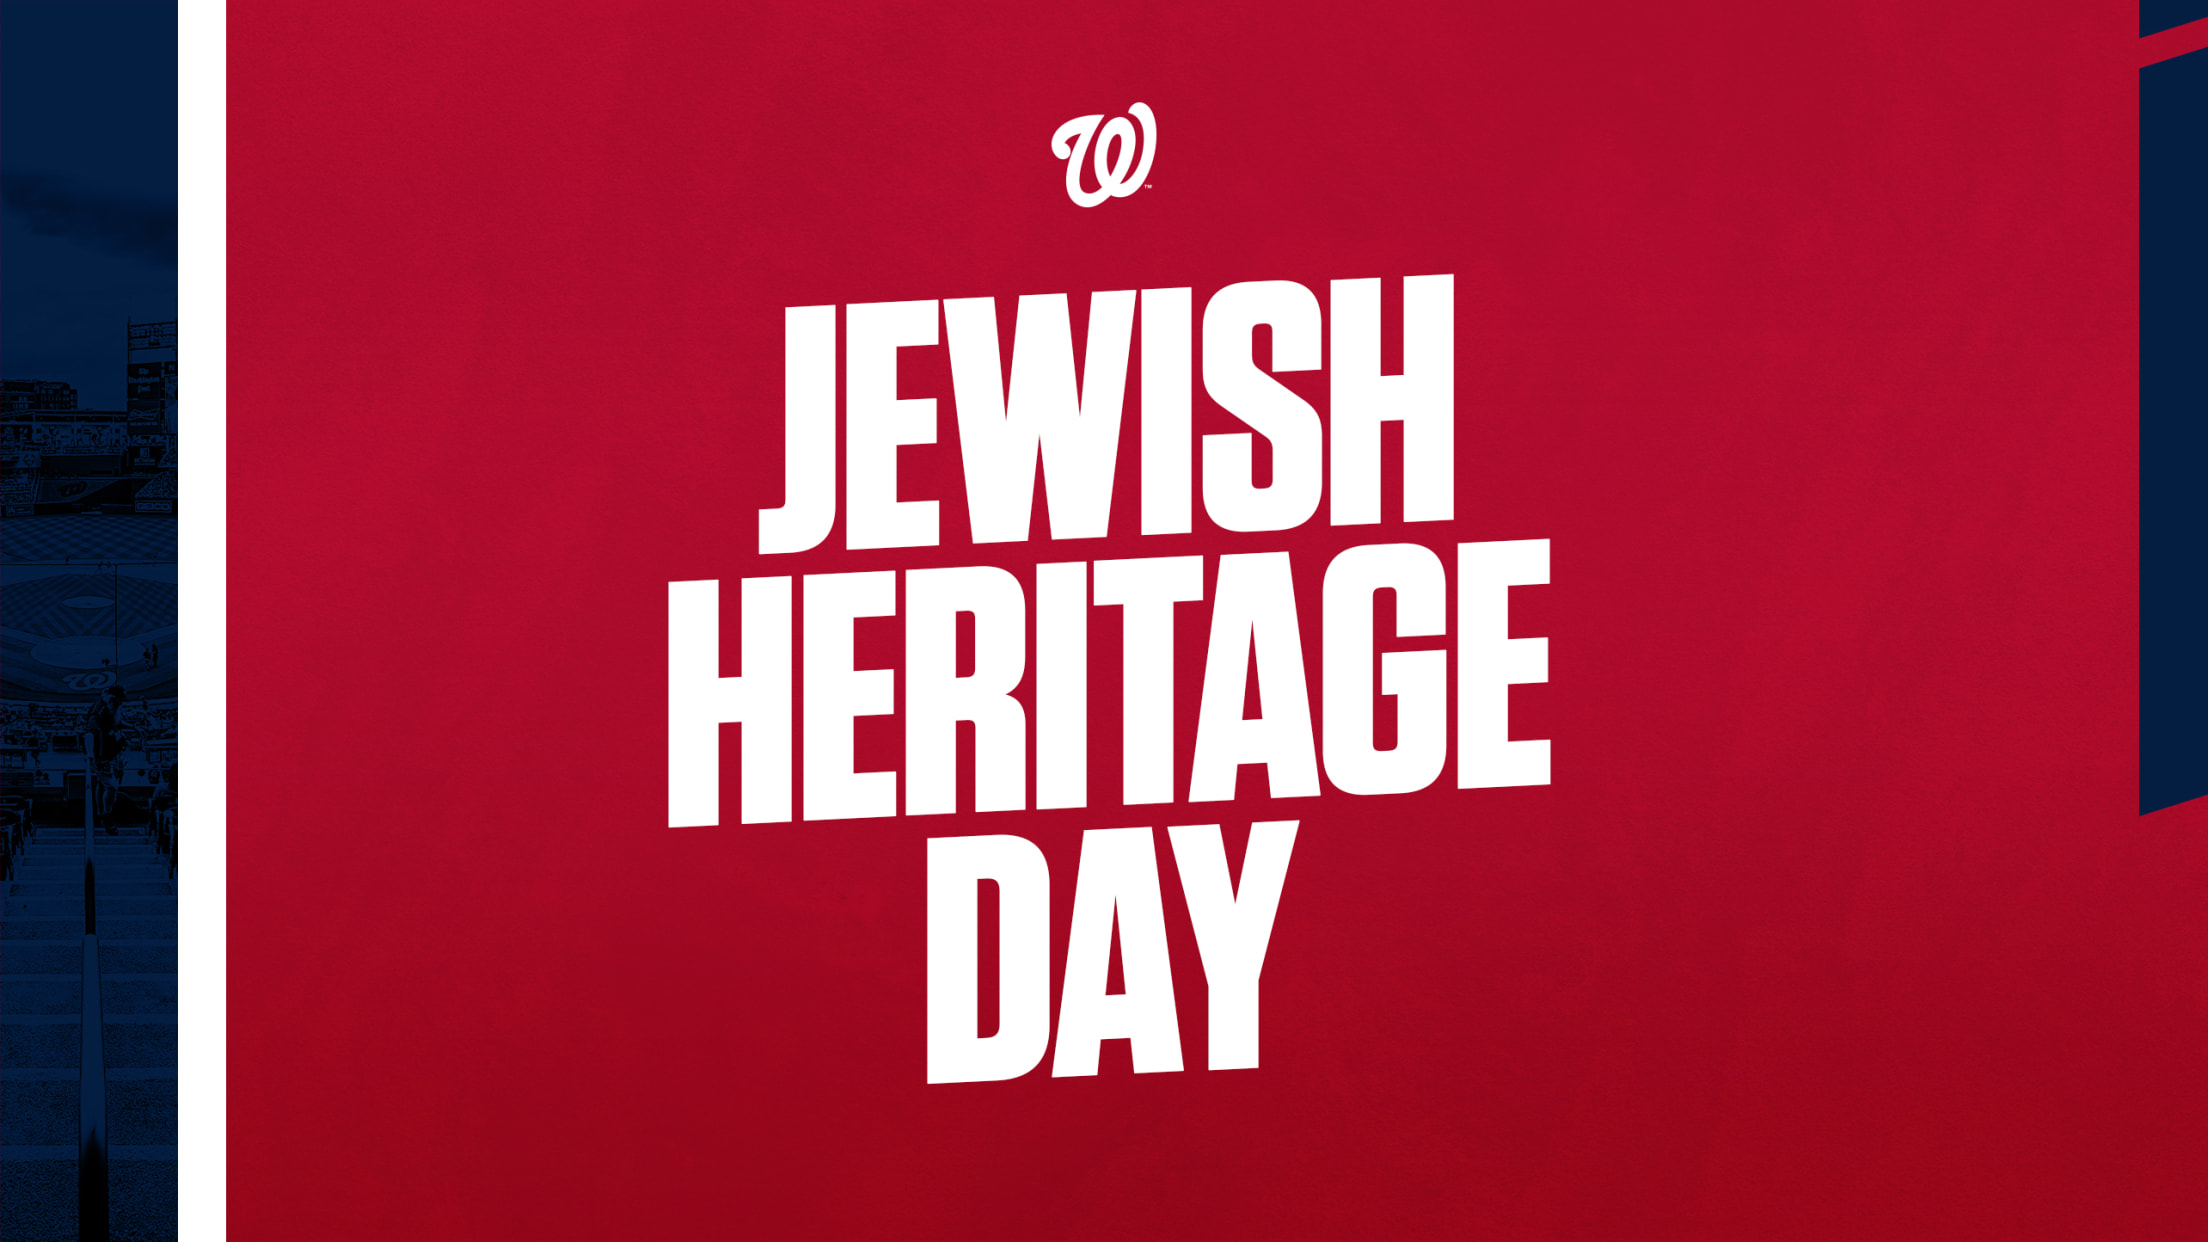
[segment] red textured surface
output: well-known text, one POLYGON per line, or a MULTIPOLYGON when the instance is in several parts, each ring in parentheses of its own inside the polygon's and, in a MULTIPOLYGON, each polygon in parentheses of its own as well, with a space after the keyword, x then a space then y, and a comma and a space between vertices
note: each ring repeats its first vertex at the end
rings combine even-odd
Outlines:
MULTIPOLYGON (((1270 7, 1199 17, 1172 5, 984 13, 871 7, 291 5, 231 4, 230 1221, 238 1238, 763 1237, 2191 1238, 2207 1235, 2208 811, 2134 816, 2135 25, 2123 4, 1270 7), (1292 549, 1316 687, 1316 575, 1338 547, 1394 539, 1553 539, 1554 585, 1514 592, 1514 632, 1551 637, 1553 683, 1514 692, 1516 735, 1555 739, 1553 787, 1118 809, 1112 681, 1098 681, 1091 810, 669 831, 662 821, 665 582, 768 573, 1292 549), (1448 525, 1224 535, 1078 542, 968 547, 946 373, 916 354, 905 394, 944 397, 939 445, 905 450, 905 497, 943 499, 944 548, 756 558, 753 509, 779 503, 783 306, 1105 289, 1341 278, 1445 272, 1458 277, 1458 520, 1448 525), (923 838, 1014 831, 1049 855, 1062 950, 1081 828, 1289 816, 1303 821, 1265 972, 1262 1069, 1204 1071, 1201 976, 1170 862, 1164 879, 1189 1072, 1134 1077, 1117 1043, 1095 1079, 923 1085, 923 838), (1045 147, 1059 121, 1140 101, 1158 111, 1154 189, 1080 211, 1045 147)), ((1192 720, 1206 607, 1183 608, 1183 715, 1192 720)), ((1134 529, 1132 438, 1124 445, 1114 531, 1134 529)), ((1098 677, 1116 676, 1117 617, 1096 611, 1098 677)), ((898 631, 886 621, 861 653, 889 665, 898 631)), ((891 767, 898 735, 883 724, 866 759, 891 767)))

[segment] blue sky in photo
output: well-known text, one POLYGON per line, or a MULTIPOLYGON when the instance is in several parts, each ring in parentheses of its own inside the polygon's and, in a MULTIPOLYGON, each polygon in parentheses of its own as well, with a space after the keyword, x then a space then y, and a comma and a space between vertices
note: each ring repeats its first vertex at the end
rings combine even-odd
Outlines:
POLYGON ((121 410, 123 406, 126 321, 174 318, 177 304, 177 9, 172 0, 9 0, 0 6, 0 377, 64 381, 76 385, 83 408, 121 410))

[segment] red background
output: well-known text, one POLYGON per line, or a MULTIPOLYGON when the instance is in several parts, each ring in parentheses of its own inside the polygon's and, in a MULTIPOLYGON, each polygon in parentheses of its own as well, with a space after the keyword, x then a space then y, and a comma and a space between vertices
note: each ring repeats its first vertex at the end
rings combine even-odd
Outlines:
MULTIPOLYGON (((2135 810, 2135 15, 2127 5, 1251 6, 1194 16, 1175 5, 947 11, 941 6, 294 6, 231 4, 230 1221, 239 1238, 814 1236, 828 1237, 2177 1238, 2208 1234, 2202 810, 2135 810), (1552 684, 1514 692, 1516 735, 1555 739, 1551 787, 1119 809, 1112 682, 1097 682, 1092 810, 668 831, 663 825, 665 582, 744 575, 1293 549, 1315 691, 1317 572, 1343 545, 1551 538, 1555 585, 1514 591, 1514 632, 1551 637, 1552 684), (1457 277, 1457 521, 1228 536, 1135 539, 1131 426, 1110 540, 969 547, 946 374, 917 352, 904 392, 943 397, 938 446, 904 451, 904 496, 943 500, 943 548, 757 558, 754 509, 780 502, 782 306, 994 294, 1075 293, 1130 288, 1345 278, 1457 277), (1135 1076, 1112 1044, 1097 1078, 924 1086, 923 839, 1013 831, 1050 856, 1060 959, 1081 828, 1189 822, 1303 821, 1264 975, 1262 1069, 1204 1070, 1202 977, 1160 833, 1188 1073, 1135 1076), (1047 138, 1063 119, 1144 101, 1160 118, 1152 189, 1084 211, 1067 202, 1047 138)), ((1207 606, 1182 608, 1182 781, 1207 606)), ((1098 677, 1116 676, 1117 617, 1095 611, 1098 677)), ((878 622, 861 662, 893 663, 897 626, 878 622)), ((897 733, 863 733, 868 763, 894 766, 897 733)))

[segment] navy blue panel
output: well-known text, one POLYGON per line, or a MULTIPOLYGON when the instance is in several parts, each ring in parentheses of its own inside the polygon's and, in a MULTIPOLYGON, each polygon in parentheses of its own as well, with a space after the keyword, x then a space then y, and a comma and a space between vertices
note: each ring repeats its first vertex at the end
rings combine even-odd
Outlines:
POLYGON ((2142 36, 2200 19, 2208 16, 2208 0, 2140 0, 2140 32, 2142 36))
POLYGON ((2141 493, 2141 813, 2208 794, 2208 304, 2208 79, 2208 49, 2146 67, 2141 72, 2141 493))

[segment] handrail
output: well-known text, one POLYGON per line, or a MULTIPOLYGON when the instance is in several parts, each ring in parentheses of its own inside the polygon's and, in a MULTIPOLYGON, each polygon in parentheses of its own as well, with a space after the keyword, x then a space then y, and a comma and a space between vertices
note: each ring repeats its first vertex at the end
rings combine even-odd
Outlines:
POLYGON ((98 937, 96 932, 95 847, 94 808, 97 798, 93 780, 88 778, 85 788, 85 918, 81 993, 79 1195, 79 1242, 109 1242, 110 1227, 103 1024, 98 937))

